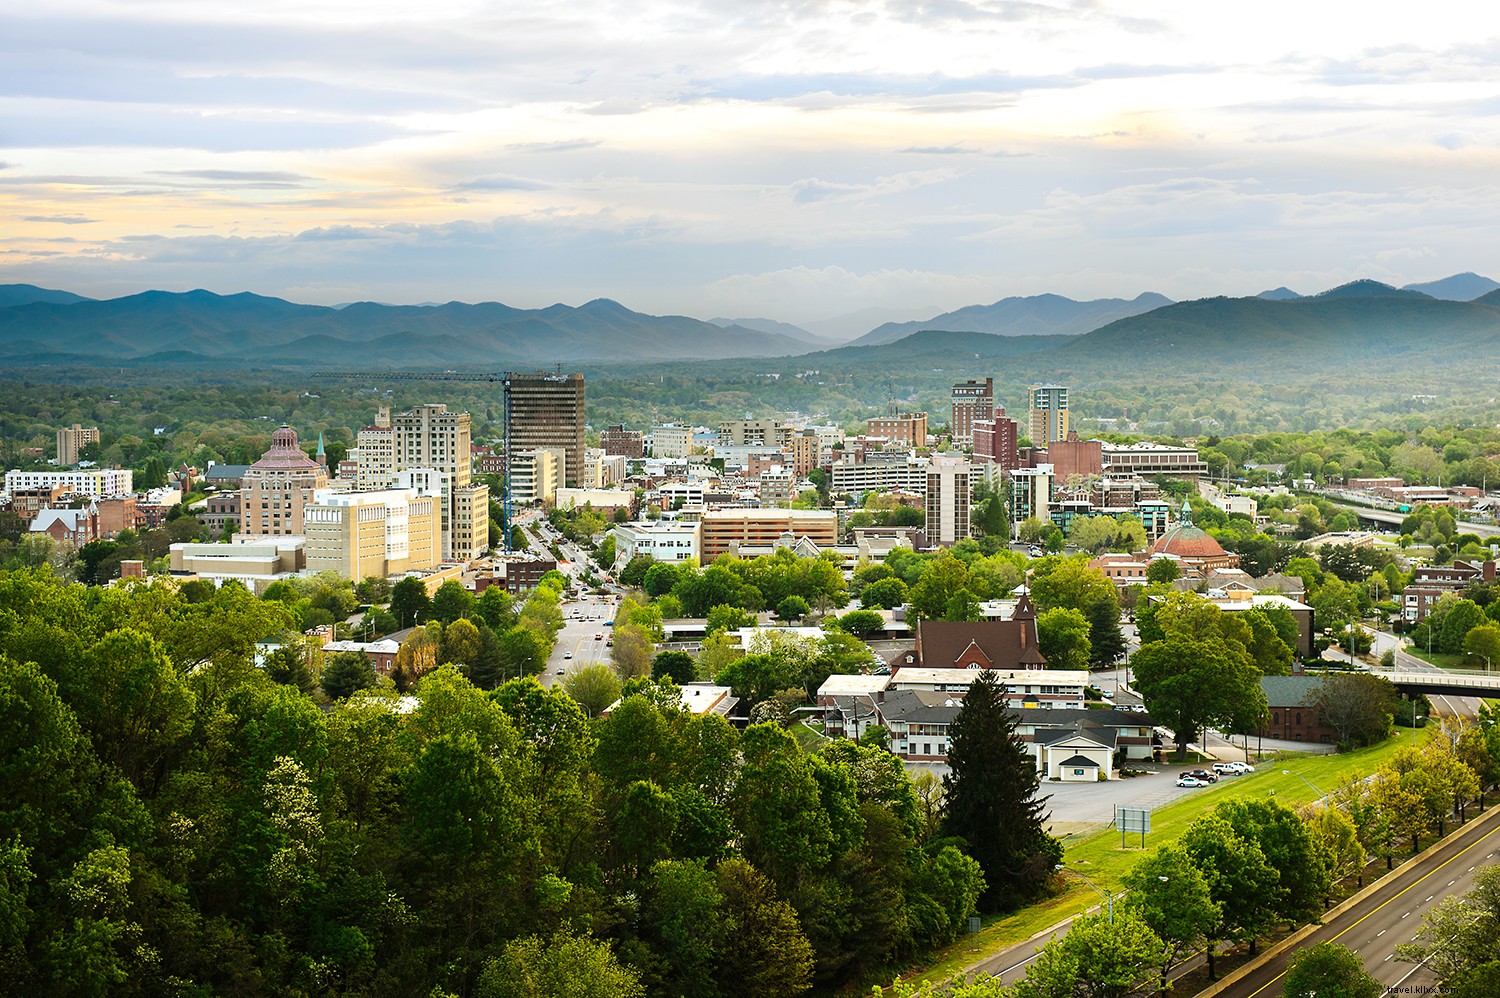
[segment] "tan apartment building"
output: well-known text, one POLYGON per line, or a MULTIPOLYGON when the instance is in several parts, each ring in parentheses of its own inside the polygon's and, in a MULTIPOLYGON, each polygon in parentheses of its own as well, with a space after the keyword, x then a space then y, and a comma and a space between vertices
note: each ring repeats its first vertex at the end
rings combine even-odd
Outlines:
POLYGON ((69 428, 59 429, 56 434, 57 463, 59 467, 73 466, 79 464, 81 448, 90 443, 99 443, 101 439, 98 427, 83 428, 76 423, 69 428))
POLYGON ((488 486, 471 482, 471 422, 469 413, 451 411, 442 403, 430 403, 415 407, 392 418, 393 454, 397 481, 403 472, 430 469, 441 473, 442 503, 442 558, 446 560, 471 561, 481 556, 488 547, 488 486))
POLYGON ((867 423, 867 435, 872 438, 880 439, 887 443, 914 448, 926 445, 928 434, 928 413, 904 413, 893 416, 872 418, 867 423))
POLYGON ((736 552, 740 547, 771 547, 786 533, 798 538, 806 537, 821 549, 837 545, 837 514, 831 510, 811 510, 735 508, 704 511, 700 523, 701 564, 709 565, 721 554, 736 552))
POLYGON ((398 469, 395 457, 395 434, 389 407, 379 407, 373 424, 360 428, 356 435, 356 488, 363 490, 373 490, 389 488, 398 469))
POLYGON ((793 474, 799 478, 806 478, 819 464, 821 447, 819 433, 815 430, 807 429, 792 435, 786 449, 786 453, 790 459, 793 474))
POLYGON ((397 489, 366 492, 319 491, 314 503, 305 508, 307 568, 312 571, 333 571, 345 578, 358 581, 371 576, 379 578, 434 568, 441 563, 441 498, 436 495, 421 496, 409 490, 397 489))
POLYGON ((720 422, 718 429, 719 443, 728 446, 764 446, 776 448, 782 447, 790 441, 792 433, 791 428, 774 419, 745 419, 720 422))
POLYGON ((563 487, 562 478, 566 464, 566 453, 560 448, 541 448, 513 452, 511 456, 510 485, 512 501, 519 505, 554 502, 559 489, 563 487))
POLYGON ((1045 384, 1028 386, 1029 421, 1028 427, 1032 448, 1044 448, 1054 441, 1061 441, 1067 438, 1070 427, 1068 387, 1059 385, 1045 384))
POLYGON ((651 434, 651 455, 656 458, 687 458, 692 452, 692 443, 693 431, 691 427, 675 424, 666 424, 653 427, 651 434))
POLYGON ((971 466, 964 462, 935 462, 928 466, 926 474, 925 505, 926 542, 930 546, 948 547, 970 536, 971 466))

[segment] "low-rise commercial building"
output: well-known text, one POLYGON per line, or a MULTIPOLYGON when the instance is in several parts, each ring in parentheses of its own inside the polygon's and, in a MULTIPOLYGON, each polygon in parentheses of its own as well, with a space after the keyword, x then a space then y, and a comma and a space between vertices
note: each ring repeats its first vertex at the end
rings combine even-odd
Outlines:
POLYGON ((133 472, 129 469, 112 469, 97 468, 71 471, 32 471, 12 470, 5 473, 4 483, 5 491, 13 496, 20 490, 62 490, 95 498, 105 498, 131 494, 133 490, 133 472))
POLYGON ((317 491, 313 502, 304 509, 306 565, 311 571, 332 571, 345 578, 357 581, 370 577, 381 578, 434 568, 442 562, 441 535, 441 498, 437 495, 419 495, 409 490, 384 490, 364 492, 317 491))
POLYGON ((657 561, 675 563, 699 560, 699 523, 662 519, 661 520, 622 524, 614 528, 616 558, 614 565, 616 570, 622 569, 633 558, 639 555, 647 555, 657 561))
POLYGON ((770 547, 785 535, 808 539, 819 547, 834 547, 837 543, 837 514, 830 510, 812 510, 732 508, 704 511, 701 520, 700 544, 702 564, 709 565, 722 554, 737 553, 741 546, 770 547))

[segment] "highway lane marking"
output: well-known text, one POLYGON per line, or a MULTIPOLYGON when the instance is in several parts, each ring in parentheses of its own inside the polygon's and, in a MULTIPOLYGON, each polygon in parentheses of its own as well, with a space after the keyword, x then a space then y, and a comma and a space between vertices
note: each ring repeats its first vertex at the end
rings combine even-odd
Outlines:
POLYGON ((1448 882, 1448 886, 1452 886, 1456 881, 1456 877, 1455 880, 1451 880, 1448 882))
MULTIPOLYGON (((1458 860, 1471 850, 1477 848, 1495 832, 1493 830, 1479 837, 1477 841, 1459 851, 1452 857, 1427 874, 1420 877, 1410 885, 1377 906, 1328 941, 1335 942, 1370 917, 1398 898, 1452 863, 1458 860)), ((1248 998, 1255 998, 1285 976, 1285 970, 1251 994, 1248 998)), ((1402 980, 1410 976, 1410 971, 1402 980)), ((1493 851, 1487 855, 1494 856, 1493 851)), ((1412 972, 1418 969, 1414 967, 1412 972)))
POLYGON ((1402 919, 1409 916, 1411 912, 1409 911, 1408 911, 1401 916, 1402 919))
POLYGON ((1383 929, 1378 933, 1376 938, 1378 938, 1384 934, 1387 930, 1383 929))

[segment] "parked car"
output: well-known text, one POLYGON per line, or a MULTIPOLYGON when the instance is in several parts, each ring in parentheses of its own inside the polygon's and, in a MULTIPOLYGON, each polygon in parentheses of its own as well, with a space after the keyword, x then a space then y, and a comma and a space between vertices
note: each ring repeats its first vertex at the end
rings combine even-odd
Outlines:
POLYGON ((1176 785, 1180 787, 1195 788, 1207 786, 1207 782, 1198 779, 1190 775, 1184 775, 1176 781, 1176 785))
POLYGON ((1193 777, 1206 783, 1215 783, 1218 779, 1217 775, 1207 770, 1199 769, 1200 770, 1189 771, 1186 775, 1193 777))
POLYGON ((1231 762, 1217 762, 1212 765, 1213 772, 1221 776, 1232 775, 1238 775, 1241 771, 1238 767, 1239 764, 1231 762))
POLYGON ((1244 774, 1255 772, 1254 765, 1244 762, 1234 762, 1229 764, 1234 767, 1237 773, 1244 774))

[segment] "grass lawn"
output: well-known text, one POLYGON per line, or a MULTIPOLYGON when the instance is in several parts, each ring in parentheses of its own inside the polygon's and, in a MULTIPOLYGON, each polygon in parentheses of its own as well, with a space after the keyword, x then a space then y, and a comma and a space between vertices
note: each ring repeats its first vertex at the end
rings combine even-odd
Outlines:
POLYGON ((1428 653, 1425 649, 1412 646, 1405 649, 1408 653, 1437 667, 1447 669, 1482 670, 1484 666, 1483 658, 1475 659, 1469 655, 1437 652, 1428 653))
MULTIPOLYGON (((1308 784, 1330 793, 1350 778, 1369 775, 1394 752, 1409 745, 1423 746, 1437 727, 1415 730, 1398 728, 1395 735, 1380 745, 1340 755, 1320 756, 1285 754, 1280 761, 1268 760, 1257 764, 1256 773, 1223 779, 1217 784, 1195 791, 1152 813, 1145 849, 1140 848, 1140 834, 1128 835, 1122 850, 1120 833, 1112 828, 1065 845, 1064 863, 1112 893, 1120 890, 1120 879, 1143 855, 1178 839, 1193 821, 1222 801, 1273 798, 1292 808, 1318 800, 1319 795, 1308 784)), ((1005 917, 987 918, 979 936, 966 938, 919 975, 935 982, 949 978, 980 958, 1020 942, 1060 920, 1105 902, 1102 896, 1076 877, 1065 877, 1066 888, 1060 895, 1005 917)))
POLYGON ((814 728, 807 721, 801 721, 791 725, 790 730, 801 748, 807 752, 815 752, 827 740, 825 736, 814 728))

